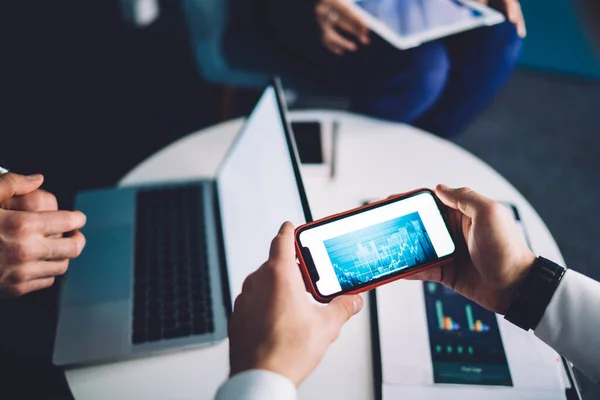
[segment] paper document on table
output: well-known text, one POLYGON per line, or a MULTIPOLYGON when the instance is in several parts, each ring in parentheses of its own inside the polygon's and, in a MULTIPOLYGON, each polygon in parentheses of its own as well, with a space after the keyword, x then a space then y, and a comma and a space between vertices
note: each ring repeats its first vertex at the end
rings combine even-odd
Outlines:
POLYGON ((562 362, 559 355, 529 332, 525 332, 492 313, 437 283, 402 280, 377 289, 377 308, 379 324, 383 388, 384 398, 399 398, 439 399, 440 395, 447 394, 464 399, 566 399, 564 381, 561 375, 562 362))
MULTIPOLYGON (((502 399, 509 398, 517 400, 536 399, 567 399, 565 389, 571 386, 560 356, 531 332, 526 332, 439 283, 402 280, 377 289, 377 317, 380 336, 382 395, 384 400, 399 398, 437 399, 442 395, 452 394, 452 398, 471 399, 502 399)), ((512 214, 524 240, 530 244, 517 208, 510 203, 501 202, 512 214)))

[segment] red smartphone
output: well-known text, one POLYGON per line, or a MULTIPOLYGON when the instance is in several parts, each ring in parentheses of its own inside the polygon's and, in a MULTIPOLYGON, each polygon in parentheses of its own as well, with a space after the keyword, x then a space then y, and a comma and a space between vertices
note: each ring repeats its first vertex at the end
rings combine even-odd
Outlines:
POLYGON ((456 248, 446 221, 447 207, 440 202, 430 189, 420 189, 412 192, 396 196, 328 217, 297 227, 295 233, 295 245, 300 267, 308 289, 317 301, 325 303, 342 294, 360 293, 431 267, 440 265, 454 257, 456 248))

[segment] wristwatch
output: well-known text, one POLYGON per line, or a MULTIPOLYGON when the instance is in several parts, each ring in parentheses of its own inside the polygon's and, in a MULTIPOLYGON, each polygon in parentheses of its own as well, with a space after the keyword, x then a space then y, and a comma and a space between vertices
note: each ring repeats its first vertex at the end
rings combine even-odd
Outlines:
POLYGON ((525 279, 520 286, 506 313, 504 318, 510 322, 527 331, 531 329, 535 329, 540 321, 554 293, 566 270, 565 268, 549 260, 542 257, 538 257, 532 267, 525 279))

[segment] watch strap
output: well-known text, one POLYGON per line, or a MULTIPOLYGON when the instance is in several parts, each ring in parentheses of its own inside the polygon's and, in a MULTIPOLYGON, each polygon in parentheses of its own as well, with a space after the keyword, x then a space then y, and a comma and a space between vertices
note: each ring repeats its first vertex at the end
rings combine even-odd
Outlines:
POLYGON ((505 319, 525 330, 534 329, 540 321, 553 295, 565 272, 565 268, 549 260, 542 257, 538 257, 524 280, 521 284, 505 315, 505 319))

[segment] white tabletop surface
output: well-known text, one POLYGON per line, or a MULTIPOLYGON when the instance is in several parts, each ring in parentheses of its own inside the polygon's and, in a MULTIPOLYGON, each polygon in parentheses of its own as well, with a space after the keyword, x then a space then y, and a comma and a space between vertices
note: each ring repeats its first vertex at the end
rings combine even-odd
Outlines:
MULTIPOLYGON (((360 205, 362 201, 376 199, 422 187, 432 187, 441 182, 453 187, 468 186, 493 198, 514 203, 518 207, 535 251, 564 265, 559 249, 547 228, 536 212, 514 187, 484 162, 454 144, 409 126, 381 121, 340 112, 305 111, 292 113, 292 120, 319 120, 327 130, 335 119, 339 124, 339 135, 334 178, 311 171, 304 178, 313 217, 317 218, 360 205)), ((183 351, 109 364, 66 370, 67 379, 75 399, 211 399, 228 374, 228 345, 225 341, 215 346, 183 351)), ((338 340, 331 346, 321 364, 299 389, 299 399, 328 399, 364 400, 373 398, 373 387, 369 309, 366 303, 363 311, 345 325, 338 340)), ((199 131, 184 138, 153 155, 131 171, 120 183, 126 185, 160 181, 214 176, 216 168, 243 121, 238 119, 199 131)))

